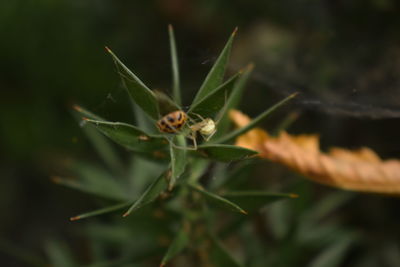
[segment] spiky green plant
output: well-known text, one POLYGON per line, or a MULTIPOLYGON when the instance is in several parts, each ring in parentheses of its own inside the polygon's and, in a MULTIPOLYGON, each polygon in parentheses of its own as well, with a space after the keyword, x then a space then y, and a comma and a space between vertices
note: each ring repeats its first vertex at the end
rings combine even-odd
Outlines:
MULTIPOLYGON (((119 252, 120 260, 106 263, 111 265, 123 262, 134 262, 153 255, 165 254, 161 259, 161 267, 184 251, 181 261, 177 260, 177 265, 188 266, 184 262, 197 261, 199 266, 240 266, 241 259, 234 258, 223 246, 219 238, 222 230, 234 229, 236 224, 241 223, 246 219, 246 214, 255 212, 264 206, 275 201, 294 197, 294 194, 265 192, 258 190, 239 190, 235 185, 253 160, 257 152, 230 144, 235 138, 253 128, 275 110, 290 100, 294 95, 289 96, 259 115, 248 126, 232 131, 227 112, 238 104, 253 67, 250 65, 224 81, 224 76, 236 30, 232 34, 204 81, 186 112, 192 121, 199 122, 200 118, 211 118, 218 122, 216 128, 217 132, 210 140, 198 139, 199 145, 195 147, 187 137, 191 134, 191 128, 187 126, 177 133, 171 134, 161 132, 155 127, 158 120, 170 112, 182 109, 178 60, 173 30, 170 25, 169 31, 172 65, 172 100, 165 94, 150 90, 109 48, 105 48, 115 63, 123 84, 129 95, 135 111, 137 126, 121 122, 110 122, 79 106, 75 106, 76 115, 82 120, 83 128, 106 164, 105 168, 95 167, 89 164, 75 164, 72 168, 77 179, 55 178, 56 182, 96 195, 113 203, 96 210, 71 217, 73 221, 113 212, 115 225, 107 228, 111 236, 120 234, 127 238, 135 249, 125 247, 119 252), (99 132, 135 154, 129 166, 123 165, 112 147, 99 132), (221 216, 221 208, 237 214, 221 216), (168 249, 159 249, 157 242, 168 244, 168 249), (154 241, 156 236, 165 236, 164 241, 154 241)), ((104 234, 98 224, 94 229, 92 239, 101 238, 104 234)))

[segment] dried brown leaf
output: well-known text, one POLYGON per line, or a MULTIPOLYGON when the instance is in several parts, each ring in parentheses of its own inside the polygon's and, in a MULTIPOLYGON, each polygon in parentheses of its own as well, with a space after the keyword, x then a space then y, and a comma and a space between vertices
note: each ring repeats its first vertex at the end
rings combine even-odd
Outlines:
MULTIPOLYGON (((395 159, 387 160, 383 160, 372 150, 366 147, 356 150, 349 150, 335 147, 330 149, 329 153, 324 153, 319 150, 319 135, 304 135, 294 136, 284 132, 280 133, 278 137, 271 137, 262 129, 256 128, 237 138, 236 145, 255 150, 259 152, 260 157, 268 159, 272 161, 280 163, 302 174, 306 177, 316 182, 344 189, 357 191, 390 194, 400 194, 400 160, 395 159)), ((229 115, 238 127, 242 127, 250 122, 250 118, 238 111, 232 110, 229 115)))

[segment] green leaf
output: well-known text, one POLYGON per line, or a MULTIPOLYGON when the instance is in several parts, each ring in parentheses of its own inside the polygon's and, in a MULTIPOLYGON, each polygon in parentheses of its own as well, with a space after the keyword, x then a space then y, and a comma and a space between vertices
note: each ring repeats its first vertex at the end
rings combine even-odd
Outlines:
POLYGON ((339 267, 350 248, 353 243, 354 243, 356 235, 354 233, 349 235, 344 236, 329 246, 324 250, 316 257, 313 260, 308 267, 339 267))
POLYGON ((70 218, 71 221, 74 221, 83 219, 91 217, 108 213, 116 211, 124 208, 129 206, 132 202, 130 201, 128 202, 121 203, 111 206, 107 207, 92 211, 81 214, 70 218))
POLYGON ((184 228, 185 227, 181 227, 180 231, 176 234, 176 236, 169 247, 161 262, 160 267, 162 267, 166 265, 169 261, 177 255, 187 246, 189 239, 188 234, 184 228))
POLYGON ((338 191, 328 195, 321 199, 313 205, 312 209, 308 209, 300 213, 298 228, 298 240, 309 240, 314 235, 310 232, 314 233, 320 231, 320 230, 316 228, 316 225, 320 225, 321 220, 322 220, 327 216, 334 213, 338 208, 349 203, 349 201, 357 195, 354 192, 338 191))
POLYGON ((272 135, 275 136, 279 134, 281 132, 286 130, 299 118, 300 114, 300 112, 298 111, 293 111, 286 116, 272 132, 272 135))
POLYGON ((85 117, 89 118, 90 119, 102 121, 104 120, 103 118, 82 107, 78 105, 74 105, 73 108, 74 110, 85 117))
MULTIPOLYGON (((221 180, 219 175, 218 179, 214 179, 210 184, 210 188, 214 191, 227 190, 233 191, 240 190, 251 190, 251 184, 248 183, 248 179, 252 176, 255 168, 260 161, 259 157, 254 159, 238 162, 234 167, 225 165, 225 174, 221 180)), ((264 160, 261 164, 265 164, 264 160)))
MULTIPOLYGON (((186 154, 187 150, 175 147, 176 146, 170 145, 170 149, 171 169, 171 177, 169 183, 169 190, 172 190, 174 185, 175 185, 176 180, 181 176, 185 169, 187 161, 186 158, 186 154)), ((180 135, 175 135, 174 139, 171 141, 174 143, 178 146, 182 146, 184 147, 186 146, 186 142, 184 136, 180 135)))
POLYGON ((299 93, 295 93, 290 95, 273 106, 265 111, 255 118, 248 124, 247 125, 236 130, 214 141, 213 139, 213 143, 223 143, 228 142, 233 140, 237 137, 245 133, 255 127, 264 119, 273 112, 280 107, 296 96, 299 93))
POLYGON ((224 83, 218 87, 213 90, 207 95, 190 107, 188 114, 198 114, 205 117, 212 117, 216 113, 222 109, 235 84, 237 80, 241 73, 237 73, 224 83))
POLYGON ((181 109, 169 96, 162 92, 158 90, 154 90, 155 96, 157 100, 159 109, 162 116, 164 116, 169 113, 177 110, 181 110, 181 109))
POLYGON ((192 103, 194 105, 213 90, 221 85, 225 72, 227 66, 232 45, 234 37, 237 31, 237 27, 230 37, 224 48, 215 63, 205 79, 205 80, 196 95, 192 103))
POLYGON ((167 178, 170 178, 170 171, 168 170, 161 175, 156 179, 153 182, 146 190, 123 215, 124 218, 134 211, 154 201, 160 194, 162 192, 167 188, 167 178))
MULTIPOLYGON (((138 152, 142 152, 157 156, 158 155, 153 152, 158 151, 163 152, 166 148, 168 143, 167 139, 161 136, 149 135, 138 128, 132 125, 124 123, 118 122, 112 122, 98 121, 87 119, 86 121, 92 124, 105 135, 117 143, 131 150, 138 152)), ((166 158, 168 154, 159 154, 159 158, 166 158)))
POLYGON ((189 183, 194 183, 198 181, 206 172, 210 163, 209 164, 209 160, 196 158, 197 159, 192 159, 189 166, 190 166, 190 171, 188 176, 186 176, 189 183))
POLYGON ((290 198, 294 198, 299 197, 295 194, 275 193, 264 192, 262 191, 238 191, 234 192, 228 192, 223 194, 222 196, 227 199, 237 204, 241 207, 247 211, 255 211, 266 205, 279 200, 290 198))
POLYGON ((146 189, 149 184, 149 181, 151 181, 161 173, 165 170, 166 166, 158 161, 150 160, 146 158, 134 156, 130 160, 128 172, 126 176, 128 180, 127 181, 127 188, 129 192, 132 199, 135 199, 140 196, 142 192, 146 189))
POLYGON ((219 161, 229 162, 230 161, 241 160, 258 154, 258 152, 248 149, 232 145, 216 144, 210 144, 208 145, 202 145, 198 147, 194 154, 202 157, 211 159, 219 161))
POLYGON ((177 52, 175 39, 174 34, 174 30, 171 24, 168 27, 170 46, 171 59, 172 65, 172 69, 173 85, 172 87, 173 97, 177 104, 180 106, 182 105, 181 96, 180 81, 179 70, 179 66, 177 52))
POLYGON ((92 125, 86 125, 83 129, 89 140, 92 145, 103 160, 115 173, 123 173, 124 167, 118 155, 111 144, 109 140, 103 135, 92 125))
POLYGON ((242 266, 229 252, 221 243, 215 236, 211 235, 212 245, 210 251, 210 255, 211 261, 216 265, 214 266, 229 267, 240 267, 242 266))
POLYGON ((228 131, 231 123, 228 112, 230 110, 236 108, 240 101, 247 82, 254 68, 254 64, 249 64, 244 70, 240 76, 235 83, 232 91, 228 98, 222 111, 218 114, 219 118, 218 128, 216 133, 212 139, 216 139, 219 138, 228 131))
POLYGON ((309 209, 301 214, 301 221, 300 228, 305 227, 304 229, 308 227, 308 229, 312 229, 313 225, 318 224, 320 220, 332 213, 341 206, 346 205, 349 201, 357 195, 353 192, 339 191, 330 194, 314 204, 312 209, 309 209))
MULTIPOLYGON (((115 151, 113 146, 110 143, 108 139, 101 134, 91 125, 85 124, 86 125, 81 124, 82 128, 88 139, 96 151, 107 165, 116 173, 120 173, 121 174, 124 168, 122 163, 118 155, 115 151)), ((101 121, 103 120, 102 118, 81 107, 75 105, 74 109, 80 114, 90 118, 95 118, 101 121)), ((74 113, 74 115, 79 122, 85 122, 81 121, 81 117, 74 113)))
POLYGON ((210 192, 203 189, 200 185, 188 184, 190 188, 202 194, 206 199, 207 200, 215 204, 220 207, 231 211, 238 212, 243 214, 247 214, 248 213, 236 204, 222 197, 210 192))
POLYGON ((52 177, 52 181, 58 184, 78 190, 84 192, 99 196, 101 197, 119 201, 128 199, 127 193, 122 186, 116 179, 115 175, 113 175, 106 171, 98 167, 91 165, 87 163, 72 163, 71 170, 76 174, 77 178, 66 178, 56 176, 52 177))
POLYGON ((134 118, 135 126, 136 126, 145 132, 151 132, 154 128, 154 120, 148 116, 147 115, 130 97, 129 101, 131 105, 134 115, 135 120, 134 118))
POLYGON ((129 94, 134 101, 139 106, 152 118, 156 120, 159 118, 158 104, 155 97, 153 92, 131 71, 127 68, 113 52, 106 46, 106 49, 111 55, 116 65, 121 77, 124 84, 129 94))
POLYGON ((58 240, 49 240, 46 242, 45 249, 46 253, 50 261, 50 266, 69 267, 78 266, 77 262, 74 259, 70 250, 66 244, 66 243, 62 242, 58 240))

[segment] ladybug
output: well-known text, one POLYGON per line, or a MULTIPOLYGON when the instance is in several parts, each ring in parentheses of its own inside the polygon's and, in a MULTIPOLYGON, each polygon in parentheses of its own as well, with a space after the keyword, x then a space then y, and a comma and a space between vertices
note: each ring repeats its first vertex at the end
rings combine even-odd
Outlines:
POLYGON ((186 113, 180 110, 178 110, 170 113, 161 118, 157 123, 157 126, 161 132, 168 133, 177 133, 183 128, 187 121, 188 117, 186 113))

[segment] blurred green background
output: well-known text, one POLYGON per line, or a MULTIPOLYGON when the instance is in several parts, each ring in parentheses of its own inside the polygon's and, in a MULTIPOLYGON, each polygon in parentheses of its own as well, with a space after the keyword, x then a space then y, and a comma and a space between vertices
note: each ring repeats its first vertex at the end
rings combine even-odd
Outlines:
MULTIPOLYGON (((238 25, 239 31, 234 44, 230 68, 231 73, 253 61, 257 66, 241 104, 242 110, 253 116, 290 92, 301 91, 300 97, 280 114, 295 110, 302 115, 289 131, 293 133, 321 133, 323 147, 338 146, 353 148, 369 145, 383 157, 400 157, 399 135, 400 99, 400 4, 393 0, 343 1, 303 0, 287 1, 248 1, 242 0, 198 1, 173 0, 141 1, 14 0, 0 2, 0 138, 0 193, 1 235, 0 260, 2 266, 25 266, 9 254, 10 250, 43 256, 47 240, 63 240, 79 258, 79 252, 85 245, 79 233, 83 224, 69 222, 68 217, 93 207, 89 196, 54 185, 50 180, 51 175, 63 175, 63 167, 70 159, 99 160, 71 114, 72 104, 80 104, 110 120, 133 122, 132 111, 111 59, 104 49, 107 44, 151 88, 169 89, 171 80, 167 25, 174 24, 180 61, 185 103, 190 103, 191 98, 232 31, 238 25)), ((333 218, 340 217, 342 228, 356 229, 367 241, 352 248, 341 266, 354 266, 355 260, 373 250, 377 256, 367 266, 400 266, 399 198, 357 194, 333 214, 333 218)), ((336 191, 298 179, 297 182, 308 188, 307 205, 311 206, 323 196, 336 191)), ((275 116, 270 123, 283 117, 275 116)))

